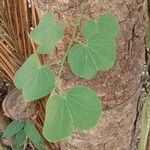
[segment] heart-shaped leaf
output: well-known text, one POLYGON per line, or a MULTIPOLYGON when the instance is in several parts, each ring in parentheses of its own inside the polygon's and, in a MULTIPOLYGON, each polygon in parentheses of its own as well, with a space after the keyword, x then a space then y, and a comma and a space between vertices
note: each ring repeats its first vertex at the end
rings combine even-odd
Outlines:
POLYGON ((23 90, 23 96, 26 101, 31 101, 42 97, 45 96, 50 93, 50 91, 54 88, 55 84, 55 80, 53 72, 47 67, 46 66, 42 66, 39 61, 36 55, 32 54, 21 67, 17 72, 15 76, 14 81, 16 87, 23 90))
POLYGON ((40 22, 37 27, 32 30, 30 34, 31 37, 34 42, 39 45, 39 46, 38 50, 40 54, 41 53, 46 54, 51 52, 55 47, 57 43, 62 37, 64 34, 64 26, 61 24, 55 21, 55 20, 52 14, 48 13, 46 14, 41 18, 40 22))
POLYGON ((86 39, 86 43, 81 43, 76 45, 71 48, 68 57, 69 64, 73 72, 81 77, 86 78, 88 79, 93 77, 99 71, 105 71, 111 68, 115 62, 116 56, 115 43, 114 41, 119 29, 118 23, 115 17, 111 15, 104 15, 97 20, 91 20, 86 22, 82 29, 82 33, 85 39, 86 39))
POLYGON ((98 122, 102 109, 100 101, 95 92, 90 89, 86 87, 78 86, 76 86, 71 89, 65 93, 60 95, 54 96, 48 100, 47 106, 46 109, 46 116, 43 130, 43 134, 46 139, 50 141, 55 142, 65 138, 71 135, 73 130, 73 128, 77 128, 85 130, 89 129, 95 126, 98 122))
POLYGON ((119 31, 119 26, 117 18, 113 15, 111 14, 105 14, 103 15, 99 18, 95 20, 92 19, 87 21, 84 25, 82 29, 81 30, 82 33, 84 37, 88 39, 92 36, 98 33, 99 34, 100 34, 108 38, 115 39, 119 31))

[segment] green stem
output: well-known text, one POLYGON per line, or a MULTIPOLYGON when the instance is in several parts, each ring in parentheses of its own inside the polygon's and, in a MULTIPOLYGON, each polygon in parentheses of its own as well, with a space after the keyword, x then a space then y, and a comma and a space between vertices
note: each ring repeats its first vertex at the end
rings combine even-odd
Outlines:
POLYGON ((34 53, 37 57, 41 65, 43 65, 43 63, 41 59, 40 55, 34 45, 34 43, 33 43, 31 38, 29 34, 28 35, 28 36, 30 40, 32 48, 34 53))
POLYGON ((65 55, 62 60, 62 61, 58 75, 58 79, 59 81, 63 70, 65 61, 67 56, 68 56, 69 51, 73 44, 74 43, 77 29, 78 25, 79 27, 80 21, 81 21, 83 17, 84 3, 81 4, 81 10, 80 8, 81 11, 80 16, 75 25, 72 37, 70 43, 68 47, 65 55))
POLYGON ((52 61, 54 62, 50 63, 51 66, 56 65, 58 65, 63 61, 59 60, 55 60, 57 61, 52 61))
POLYGON ((74 41, 84 46, 87 45, 85 43, 77 39, 74 40, 74 41))
POLYGON ((60 79, 62 72, 64 68, 64 64, 67 56, 68 56, 69 51, 72 46, 74 42, 75 37, 78 25, 79 24, 76 24, 74 30, 73 35, 70 42, 65 55, 62 60, 62 61, 58 75, 58 79, 60 79))
POLYGON ((79 19, 76 21, 74 28, 72 37, 68 47, 66 51, 65 55, 62 59, 60 66, 60 70, 59 70, 57 79, 55 88, 53 90, 51 93, 51 95, 55 94, 53 93, 57 91, 55 90, 60 87, 60 81, 62 73, 64 68, 64 64, 68 55, 69 51, 73 44, 75 40, 76 36, 77 29, 83 16, 83 13, 84 5, 81 5, 81 11, 79 19))
POLYGON ((59 69, 58 76, 56 82, 56 86, 54 88, 51 93, 51 96, 54 95, 55 91, 57 93, 56 91, 57 87, 58 89, 60 85, 60 80, 62 73, 62 72, 64 68, 64 64, 68 55, 69 51, 72 46, 73 45, 76 34, 77 29, 78 25, 78 23, 76 23, 73 33, 71 40, 67 49, 64 57, 62 58, 60 66, 60 71, 59 69))
POLYGON ((43 65, 43 63, 39 53, 38 53, 36 49, 34 49, 34 53, 37 57, 40 63, 40 65, 43 65))

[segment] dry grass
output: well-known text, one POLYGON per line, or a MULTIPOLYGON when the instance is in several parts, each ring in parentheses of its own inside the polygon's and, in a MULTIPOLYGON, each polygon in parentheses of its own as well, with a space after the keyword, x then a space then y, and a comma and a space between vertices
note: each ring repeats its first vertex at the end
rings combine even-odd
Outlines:
MULTIPOLYGON (((15 74, 15 73, 21 65, 33 52, 35 48, 34 44, 33 44, 28 35, 31 29, 31 28, 36 26, 39 20, 38 17, 34 4, 33 0, 0 0, 0 76, 1 76, 6 79, 13 85, 13 78, 15 74)), ((35 103, 37 103, 37 111, 32 119, 35 122, 41 132, 41 130, 43 125, 45 110, 45 103, 46 101, 47 100, 43 99, 35 103)), ((54 149, 52 150, 60 149, 59 144, 55 144, 49 143, 47 142, 46 146, 47 148, 45 149, 54 149)))
POLYGON ((33 50, 30 39, 29 40, 28 33, 30 32, 31 28, 35 26, 36 25, 38 21, 38 17, 34 7, 29 8, 29 4, 27 0, 22 1, 18 0, 13 1, 11 0, 4 0, 0 1, 0 70, 1 74, 11 82, 16 71, 25 60, 33 51, 33 50))

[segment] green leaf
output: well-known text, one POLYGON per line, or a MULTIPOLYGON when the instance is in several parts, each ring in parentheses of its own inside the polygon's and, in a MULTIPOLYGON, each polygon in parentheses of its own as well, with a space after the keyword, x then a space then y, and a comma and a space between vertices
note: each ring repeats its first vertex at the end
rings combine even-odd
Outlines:
POLYGON ((150 125, 150 97, 149 95, 145 102, 143 106, 141 117, 141 121, 140 134, 140 141, 139 150, 146 150, 146 148, 148 136, 150 125))
POLYGON ((12 121, 5 129, 3 132, 3 136, 6 137, 10 137, 18 133, 24 126, 25 122, 23 121, 15 120, 17 121, 12 121))
POLYGON ((16 135, 13 141, 13 149, 17 150, 22 146, 23 146, 26 140, 26 135, 23 129, 19 131, 16 135))
POLYGON ((111 68, 113 65, 115 61, 116 57, 116 52, 114 43, 109 39, 107 39, 100 34, 95 34, 97 35, 92 36, 88 43, 89 44, 77 44, 76 46, 72 47, 69 53, 68 58, 69 63, 72 71, 76 74, 84 78, 88 78, 87 79, 91 78, 96 75, 97 72, 100 71, 105 71, 111 68))
POLYGON ((86 22, 82 29, 82 33, 85 39, 86 39, 86 43, 81 43, 74 46, 70 49, 68 56, 69 65, 70 65, 72 72, 73 72, 81 77, 89 79, 90 78, 94 77, 98 71, 105 71, 109 69, 114 65, 116 57, 116 55, 115 38, 118 32, 119 28, 119 26, 116 18, 112 15, 104 15, 97 20, 91 20, 86 22))
POLYGON ((42 66, 39 61, 36 55, 34 54, 32 54, 21 67, 17 72, 15 76, 14 81, 16 87, 23 90, 23 96, 26 101, 31 101, 37 99, 38 99, 45 96, 50 93, 50 91, 54 88, 55 84, 55 80, 53 72, 47 67, 46 66, 42 66))
POLYGON ((146 31, 147 37, 147 45, 150 50, 150 24, 148 24, 147 33, 146 31))
POLYGON ((38 65, 40 68, 40 63, 36 55, 32 54, 24 63, 21 67, 16 73, 15 77, 14 78, 14 83, 17 88, 21 89, 26 83, 28 79, 29 81, 29 77, 33 75, 31 74, 34 74, 35 71, 36 73, 38 69, 38 65))
POLYGON ((43 133, 44 137, 48 140, 52 142, 56 142, 60 140, 68 137, 72 134, 73 126, 73 121, 69 113, 66 97, 65 95, 56 95, 58 96, 54 96, 48 100, 46 107, 46 116, 44 124, 43 133))
POLYGON ((97 34, 97 33, 109 38, 114 39, 117 35, 119 31, 119 26, 117 18, 114 15, 110 14, 105 14, 103 15, 99 18, 96 20, 92 20, 92 19, 87 21, 81 30, 82 33, 84 37, 88 39, 92 36, 96 34, 97 34))
POLYGON ((68 107, 69 111, 71 114, 74 124, 75 127, 81 129, 86 130, 92 128, 97 124, 100 117, 100 115, 102 111, 102 107, 100 101, 100 100, 94 91, 89 88, 80 86, 76 86, 74 87, 68 91, 66 96, 67 100, 68 107))
POLYGON ((40 53, 46 54, 51 52, 55 47, 57 43, 62 37, 64 34, 64 26, 61 24, 55 21, 55 20, 52 14, 48 13, 46 14, 42 17, 38 26, 31 31, 30 35, 32 39, 35 43, 39 45, 38 52, 39 50, 39 54, 40 53))
POLYGON ((27 120, 25 126, 24 130, 25 132, 27 137, 32 141, 34 145, 37 149, 42 150, 44 149, 44 141, 42 137, 39 132, 31 121, 27 120))
POLYGON ((54 96, 48 100, 47 106, 46 109, 46 116, 43 130, 43 134, 46 139, 53 142, 56 142, 65 138, 71 135, 73 131, 73 127, 85 130, 89 129, 95 126, 98 122, 102 109, 100 101, 95 92, 90 89, 86 87, 79 86, 75 86, 67 92, 60 95, 54 96))

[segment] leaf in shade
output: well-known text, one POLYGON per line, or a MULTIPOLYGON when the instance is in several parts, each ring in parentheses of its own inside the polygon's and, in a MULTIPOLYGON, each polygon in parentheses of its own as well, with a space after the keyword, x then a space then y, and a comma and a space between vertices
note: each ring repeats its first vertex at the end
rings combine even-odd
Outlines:
POLYGON ((150 50, 150 24, 149 22, 148 26, 146 34, 147 34, 147 45, 150 50))
POLYGON ((16 135, 13 141, 13 148, 16 150, 17 150, 22 146, 23 146, 26 140, 26 135, 23 129, 19 131, 16 135))
POLYGON ((27 120, 25 126, 24 130, 26 134, 26 135, 33 143, 36 148, 40 150, 44 150, 44 141, 41 135, 34 125, 31 121, 27 120))
POLYGON ((24 126, 25 122, 23 121, 15 120, 17 121, 13 121, 4 129, 3 134, 4 137, 10 137, 18 133, 24 126))
POLYGON ((141 115, 141 120, 140 135, 140 139, 139 150, 146 150, 148 136, 150 125, 150 93, 149 93, 147 98, 143 106, 142 112, 141 115))

